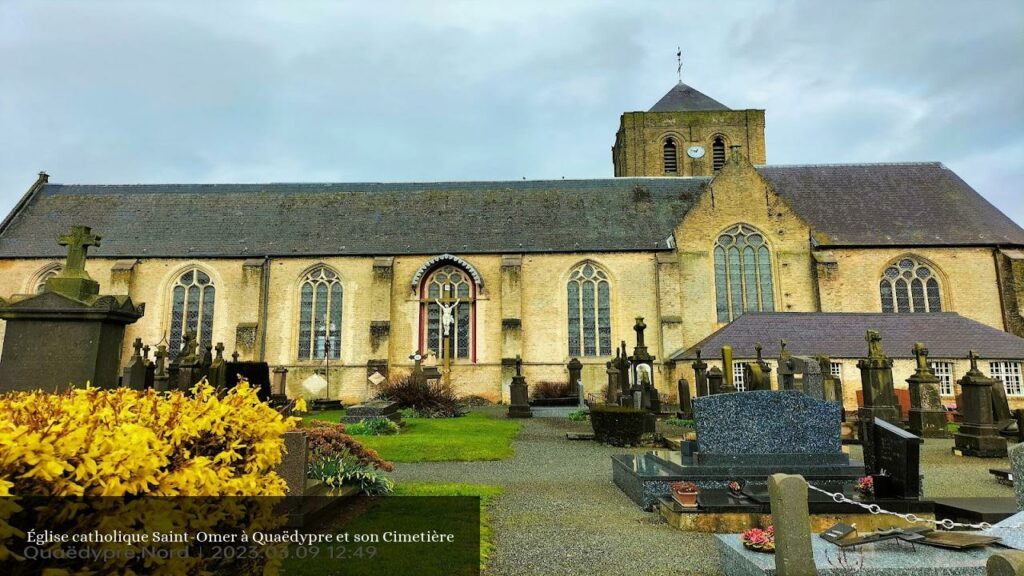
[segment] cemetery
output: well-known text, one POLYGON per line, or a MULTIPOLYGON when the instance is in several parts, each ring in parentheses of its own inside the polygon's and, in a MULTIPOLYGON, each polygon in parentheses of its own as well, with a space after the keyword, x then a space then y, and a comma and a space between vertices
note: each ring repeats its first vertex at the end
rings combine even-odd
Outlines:
MULTIPOLYGON (((762 342, 754 342, 752 361, 735 363, 733 346, 723 345, 716 359, 697 346, 690 365, 693 380, 679 379, 674 394, 666 394, 646 344, 644 318, 635 318, 632 352, 623 340, 605 369, 606 385, 600 394, 586 394, 580 362, 574 358, 565 366, 566 382, 550 398, 533 397, 519 357, 514 358, 508 405, 468 407, 445 382, 449 367, 413 353, 413 371, 378 382, 382 393, 350 406, 328 396, 309 413, 306 400, 287 397, 287 369, 225 355, 224 344, 201 346, 193 333, 185 333, 180 350, 136 338, 125 361, 119 360, 125 326, 145 315, 145 305, 102 294, 84 269, 87 250, 101 240, 86 227, 76 227, 59 239, 69 252, 63 272, 49 280, 42 294, 0 302, 8 336, 0 361, 3 459, 0 469, 3 495, 92 495, 101 485, 119 495, 145 494, 157 483, 166 494, 187 494, 207 481, 206 491, 304 498, 284 500, 275 510, 289 526, 331 526, 342 502, 419 495, 480 497, 480 564, 490 573, 513 573, 528 541, 539 554, 549 549, 532 535, 569 530, 568 518, 524 517, 520 508, 563 501, 619 522, 639 517, 659 528, 648 535, 653 543, 692 542, 703 559, 687 569, 710 574, 1020 574, 1024 563, 1024 450, 1021 409, 1012 410, 1002 382, 982 372, 977 352, 967 349, 954 410, 945 407, 926 341, 913 343, 914 371, 906 378, 909 409, 903 411, 882 332, 869 329, 863 333, 858 385, 835 376, 825 354, 793 354, 793 346, 781 338, 774 363, 767 361, 762 342), (122 405, 140 427, 133 432, 132 477, 152 480, 112 481, 127 472, 110 466, 102 454, 83 459, 81 445, 63 439, 60 450, 39 461, 41 446, 57 446, 52 429, 33 432, 43 414, 82 428, 76 440, 128 433, 90 417, 91 406, 122 405), (202 458, 160 460, 152 455, 162 441, 177 450, 190 449, 208 427, 222 431, 216 444, 203 444, 202 458), (190 411, 213 405, 176 434, 163 404, 190 411), (57 362, 62 344, 46 334, 96 344, 76 354, 75 362, 57 362), (62 471, 45 481, 26 483, 24 472, 45 464, 62 471), (196 468, 207 462, 225 466, 216 482, 196 468), (263 446, 262 452, 240 454, 232 447, 245 440, 263 446), (48 394, 24 383, 69 383, 48 394), (62 478, 63 470, 76 470, 78 482, 62 478), (33 443, 17 439, 34 433, 43 434, 33 443)), ((316 563, 294 560, 285 565, 297 573, 317 573, 316 563)), ((577 536, 599 539, 605 526, 586 526, 577 536)), ((558 554, 524 561, 558 564, 558 554)), ((0 521, 20 519, 8 510, 0 521)))

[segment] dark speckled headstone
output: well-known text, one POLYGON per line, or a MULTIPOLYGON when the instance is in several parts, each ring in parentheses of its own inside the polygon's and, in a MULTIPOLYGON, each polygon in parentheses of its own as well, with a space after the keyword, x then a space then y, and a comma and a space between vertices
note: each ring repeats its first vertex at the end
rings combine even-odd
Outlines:
POLYGON ((778 391, 753 391, 742 393, 716 395, 693 399, 699 452, 704 455, 721 454, 738 454, 769 457, 780 454, 801 455, 841 454, 841 440, 840 435, 841 409, 839 404, 816 399, 794 390, 778 391))

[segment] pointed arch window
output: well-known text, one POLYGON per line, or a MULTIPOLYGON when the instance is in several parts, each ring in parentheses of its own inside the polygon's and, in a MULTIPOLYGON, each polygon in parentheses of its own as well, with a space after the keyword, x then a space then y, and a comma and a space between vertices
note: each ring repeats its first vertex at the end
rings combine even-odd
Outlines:
POLYGON ((304 276, 299 289, 300 305, 298 339, 298 356, 300 360, 333 359, 340 359, 340 340, 343 296, 341 283, 337 273, 325 266, 318 266, 304 276))
POLYGON ((668 138, 664 141, 663 148, 663 173, 668 174, 674 174, 678 172, 678 162, 677 147, 674 138, 668 138))
POLYGON ((462 358, 475 360, 475 319, 476 285, 472 276, 464 269, 453 264, 445 264, 431 272, 422 283, 420 291, 421 303, 420 323, 421 327, 420 352, 434 351, 440 359, 444 357, 442 348, 445 341, 445 312, 441 306, 450 307, 451 321, 448 332, 449 340, 449 353, 451 358, 462 358))
POLYGON ((45 291, 46 283, 49 279, 55 277, 63 268, 59 265, 51 265, 38 273, 33 289, 35 294, 40 294, 45 291))
POLYGON ((568 324, 568 341, 569 355, 573 357, 584 356, 604 356, 612 354, 611 341, 610 310, 610 284, 606 273, 592 263, 586 263, 576 268, 571 274, 567 286, 568 324))
POLYGON ((188 332, 194 333, 201 347, 211 346, 216 291, 209 275, 199 269, 191 269, 179 275, 172 287, 169 348, 176 353, 181 350, 184 334, 188 332))
POLYGON ((744 224, 739 224, 720 234, 714 248, 714 258, 717 318, 720 323, 730 322, 745 312, 774 311, 774 295, 770 252, 765 242, 763 234, 744 224))
POLYGON ((716 171, 720 169, 725 165, 726 159, 726 146, 724 138, 721 136, 717 136, 713 138, 712 149, 712 153, 713 169, 716 171))
POLYGON ((886 268, 879 283, 881 303, 883 313, 922 313, 942 311, 940 285, 935 272, 931 266, 913 257, 904 257, 886 268))

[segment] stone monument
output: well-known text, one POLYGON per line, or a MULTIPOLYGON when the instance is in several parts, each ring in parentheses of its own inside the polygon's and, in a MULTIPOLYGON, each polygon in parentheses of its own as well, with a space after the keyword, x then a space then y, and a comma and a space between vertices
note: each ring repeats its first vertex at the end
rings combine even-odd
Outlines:
POLYGON ((110 388, 117 385, 125 325, 136 322, 144 313, 144 304, 135 305, 128 296, 99 295, 99 285, 85 270, 88 248, 100 245, 101 238, 85 226, 75 226, 58 238, 59 245, 67 247, 67 260, 61 272, 47 281, 43 292, 37 295, 15 296, 9 301, 0 300, 0 318, 7 321, 2 354, 0 358, 0 391, 41 389, 49 391, 62 390, 88 382, 97 387, 110 388))
POLYGON ((812 576, 817 574, 811 541, 807 482, 799 475, 779 474, 772 474, 768 480, 771 513, 775 536, 775 566, 777 576, 812 576))
POLYGON ((145 388, 146 370, 145 361, 142 356, 142 351, 144 347, 141 338, 136 338, 133 344, 133 353, 127 365, 122 371, 121 386, 135 390, 141 390, 145 388))
POLYGON ((701 359, 701 349, 697 347, 696 352, 697 358, 691 365, 694 371, 695 378, 696 394, 697 397, 701 397, 709 395, 709 391, 707 377, 708 364, 701 359))
POLYGON ((868 344, 868 358, 859 360, 858 364, 861 374, 864 406, 858 409, 859 429, 859 437, 863 438, 870 433, 869 428, 876 417, 900 426, 900 410, 893 383, 892 369, 893 361, 884 354, 881 345, 881 337, 877 331, 868 330, 865 337, 868 344))
POLYGON ((521 358, 518 354, 515 359, 515 368, 516 372, 512 379, 510 386, 510 402, 507 414, 509 418, 529 418, 533 416, 532 410, 529 401, 529 396, 528 387, 526 380, 521 371, 522 362, 521 358))
POLYGON ((978 355, 971 349, 969 356, 971 369, 960 381, 963 402, 960 408, 963 417, 963 421, 954 437, 956 447, 963 455, 990 458, 1001 458, 1007 456, 1007 440, 1000 436, 994 422, 993 414, 992 387, 996 381, 982 374, 977 366, 978 355))
POLYGON ((747 391, 760 390, 771 390, 771 375, 772 369, 764 360, 762 356, 763 345, 758 341, 755 345, 757 358, 755 362, 745 363, 743 366, 745 387, 747 391))
POLYGON ((684 377, 678 380, 677 386, 678 388, 679 409, 678 416, 679 418, 688 419, 692 418, 692 402, 689 382, 684 377))
POLYGON ((636 334, 636 345, 632 354, 629 358, 633 382, 633 394, 640 393, 640 402, 638 407, 653 413, 659 413, 661 409, 659 394, 655 386, 653 364, 655 357, 650 355, 645 344, 645 333, 646 326, 643 317, 637 317, 634 327, 636 334))
POLYGON ((570 394, 574 392, 577 394, 579 403, 583 401, 583 393, 581 373, 583 365, 578 358, 570 358, 567 368, 569 375, 568 379, 570 394))
POLYGON ((607 404, 619 404, 619 399, 622 395, 622 392, 619 388, 619 372, 615 367, 615 363, 611 361, 606 362, 607 388, 607 392, 605 400, 607 404))
POLYGON ((917 362, 917 367, 915 373, 907 379, 911 404, 911 408, 909 412, 909 430, 918 436, 934 438, 948 438, 947 425, 947 415, 941 401, 940 388, 940 382, 927 363, 928 350, 923 343, 917 342, 912 350, 917 362))
POLYGON ((724 375, 722 371, 719 367, 715 366, 708 371, 706 375, 708 391, 708 395, 716 395, 725 392, 724 387, 724 375))

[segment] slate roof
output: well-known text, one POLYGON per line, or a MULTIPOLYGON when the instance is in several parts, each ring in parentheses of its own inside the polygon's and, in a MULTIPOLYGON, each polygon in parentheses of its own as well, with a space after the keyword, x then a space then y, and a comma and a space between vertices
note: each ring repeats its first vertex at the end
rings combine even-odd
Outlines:
POLYGON ((650 108, 649 112, 708 111, 730 110, 728 107, 684 83, 680 82, 671 88, 655 105, 650 108))
MULTIPOLYGON (((653 177, 539 181, 402 183, 87 185, 46 184, 24 199, 0 227, 0 258, 51 258, 65 255, 54 239, 72 225, 89 225, 105 239, 91 254, 112 257, 233 257, 323 255, 366 255, 643 251, 670 250, 673 231, 710 181, 709 177, 653 177)), ((756 167, 772 186, 813 227, 819 247, 941 245, 1024 246, 1024 231, 940 163, 756 167)))
POLYGON ((0 232, 0 257, 61 257, 65 251, 54 240, 72 224, 88 225, 103 237, 102 246, 90 250, 90 255, 125 257, 197 257, 321 255, 388 255, 458 253, 507 253, 653 250, 670 248, 669 238, 708 180, 702 178, 623 178, 594 180, 423 183, 100 185, 46 184, 0 232))
POLYGON ((894 358, 911 358, 914 342, 923 342, 929 350, 930 357, 938 359, 966 358, 971 349, 976 350, 980 357, 987 359, 1024 359, 1024 339, 951 312, 919 314, 845 313, 746 313, 688 349, 674 353, 668 358, 678 361, 696 359, 696 348, 702 348, 704 358, 719 358, 722 345, 732 345, 736 359, 756 358, 755 343, 762 342, 764 358, 778 358, 780 351, 780 338, 787 341, 787 351, 795 355, 826 354, 833 358, 861 358, 867 355, 866 330, 877 330, 882 338, 882 346, 887 355, 894 358))
POLYGON ((974 245, 1024 244, 1024 230, 990 203, 953 172, 940 163, 898 163, 890 164, 809 165, 799 166, 762 166, 757 169, 781 196, 790 202, 794 210, 817 231, 825 234, 826 238, 819 238, 821 245, 851 246, 974 245))

